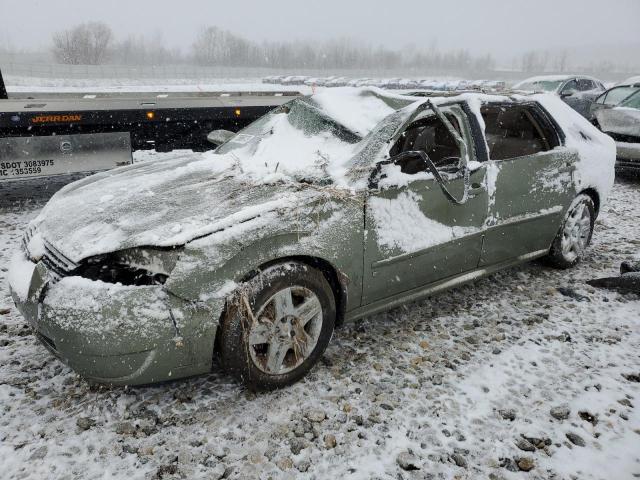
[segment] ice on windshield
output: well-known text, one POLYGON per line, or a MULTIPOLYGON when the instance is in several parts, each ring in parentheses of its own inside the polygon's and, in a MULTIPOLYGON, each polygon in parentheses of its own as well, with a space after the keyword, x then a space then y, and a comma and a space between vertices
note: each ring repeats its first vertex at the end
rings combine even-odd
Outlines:
POLYGON ((207 155, 220 165, 227 164, 229 168, 236 168, 244 175, 250 177, 251 181, 270 182, 294 178, 299 180, 322 181, 343 184, 348 161, 369 141, 363 141, 380 124, 398 109, 414 102, 414 99, 403 99, 384 95, 372 89, 337 89, 307 98, 299 98, 281 107, 250 125, 213 153, 207 155))

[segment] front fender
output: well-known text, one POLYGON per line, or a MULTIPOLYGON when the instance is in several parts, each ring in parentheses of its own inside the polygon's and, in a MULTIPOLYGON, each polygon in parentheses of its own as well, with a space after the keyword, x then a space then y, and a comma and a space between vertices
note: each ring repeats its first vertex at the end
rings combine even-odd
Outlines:
POLYGON ((332 200, 303 207, 294 212, 271 212, 247 222, 187 244, 181 257, 165 287, 176 295, 189 300, 206 304, 216 313, 225 299, 250 273, 258 270, 262 265, 281 259, 297 256, 318 258, 328 263, 348 279, 348 309, 359 307, 362 288, 363 235, 364 215, 362 203, 357 196, 339 200, 332 200))

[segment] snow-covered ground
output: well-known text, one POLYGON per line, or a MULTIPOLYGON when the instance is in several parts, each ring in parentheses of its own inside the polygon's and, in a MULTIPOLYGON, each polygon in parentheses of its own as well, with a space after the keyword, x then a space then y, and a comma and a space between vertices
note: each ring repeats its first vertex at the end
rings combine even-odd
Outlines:
MULTIPOLYGON (((423 301, 346 325, 337 331, 320 365, 302 382, 282 391, 255 396, 219 373, 159 386, 129 389, 91 387, 43 349, 24 324, 9 298, 6 276, 9 259, 28 221, 35 216, 62 180, 35 180, 0 184, 0 478, 46 479, 128 478, 244 479, 248 478, 449 479, 630 479, 640 477, 640 297, 592 289, 585 280, 616 274, 621 260, 640 257, 640 183, 618 182, 597 223, 594 243, 584 263, 569 271, 552 270, 539 263, 528 264, 423 301)), ((155 156, 146 152, 138 160, 155 156)))

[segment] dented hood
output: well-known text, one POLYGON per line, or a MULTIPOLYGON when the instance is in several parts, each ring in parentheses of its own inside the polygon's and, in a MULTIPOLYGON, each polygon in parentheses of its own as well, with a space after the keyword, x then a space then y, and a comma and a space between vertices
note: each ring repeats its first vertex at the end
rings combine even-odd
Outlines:
POLYGON ((74 262, 96 255, 133 247, 148 246, 164 247, 182 245, 192 240, 252 219, 278 209, 285 211, 301 199, 296 185, 283 183, 265 184, 243 182, 233 169, 216 167, 215 156, 206 157, 196 154, 189 154, 181 158, 143 163, 98 174, 68 185, 54 195, 35 222, 42 238, 74 262))

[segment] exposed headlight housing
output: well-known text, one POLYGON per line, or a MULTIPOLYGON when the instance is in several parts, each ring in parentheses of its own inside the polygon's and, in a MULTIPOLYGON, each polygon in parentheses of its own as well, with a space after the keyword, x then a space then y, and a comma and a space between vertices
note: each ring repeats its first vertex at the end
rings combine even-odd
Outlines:
POLYGON ((165 283, 177 262, 181 248, 163 248, 145 247, 124 250, 108 254, 91 257, 83 261, 72 274, 92 280, 110 283, 117 283, 129 286, 140 286, 161 285, 165 283))

